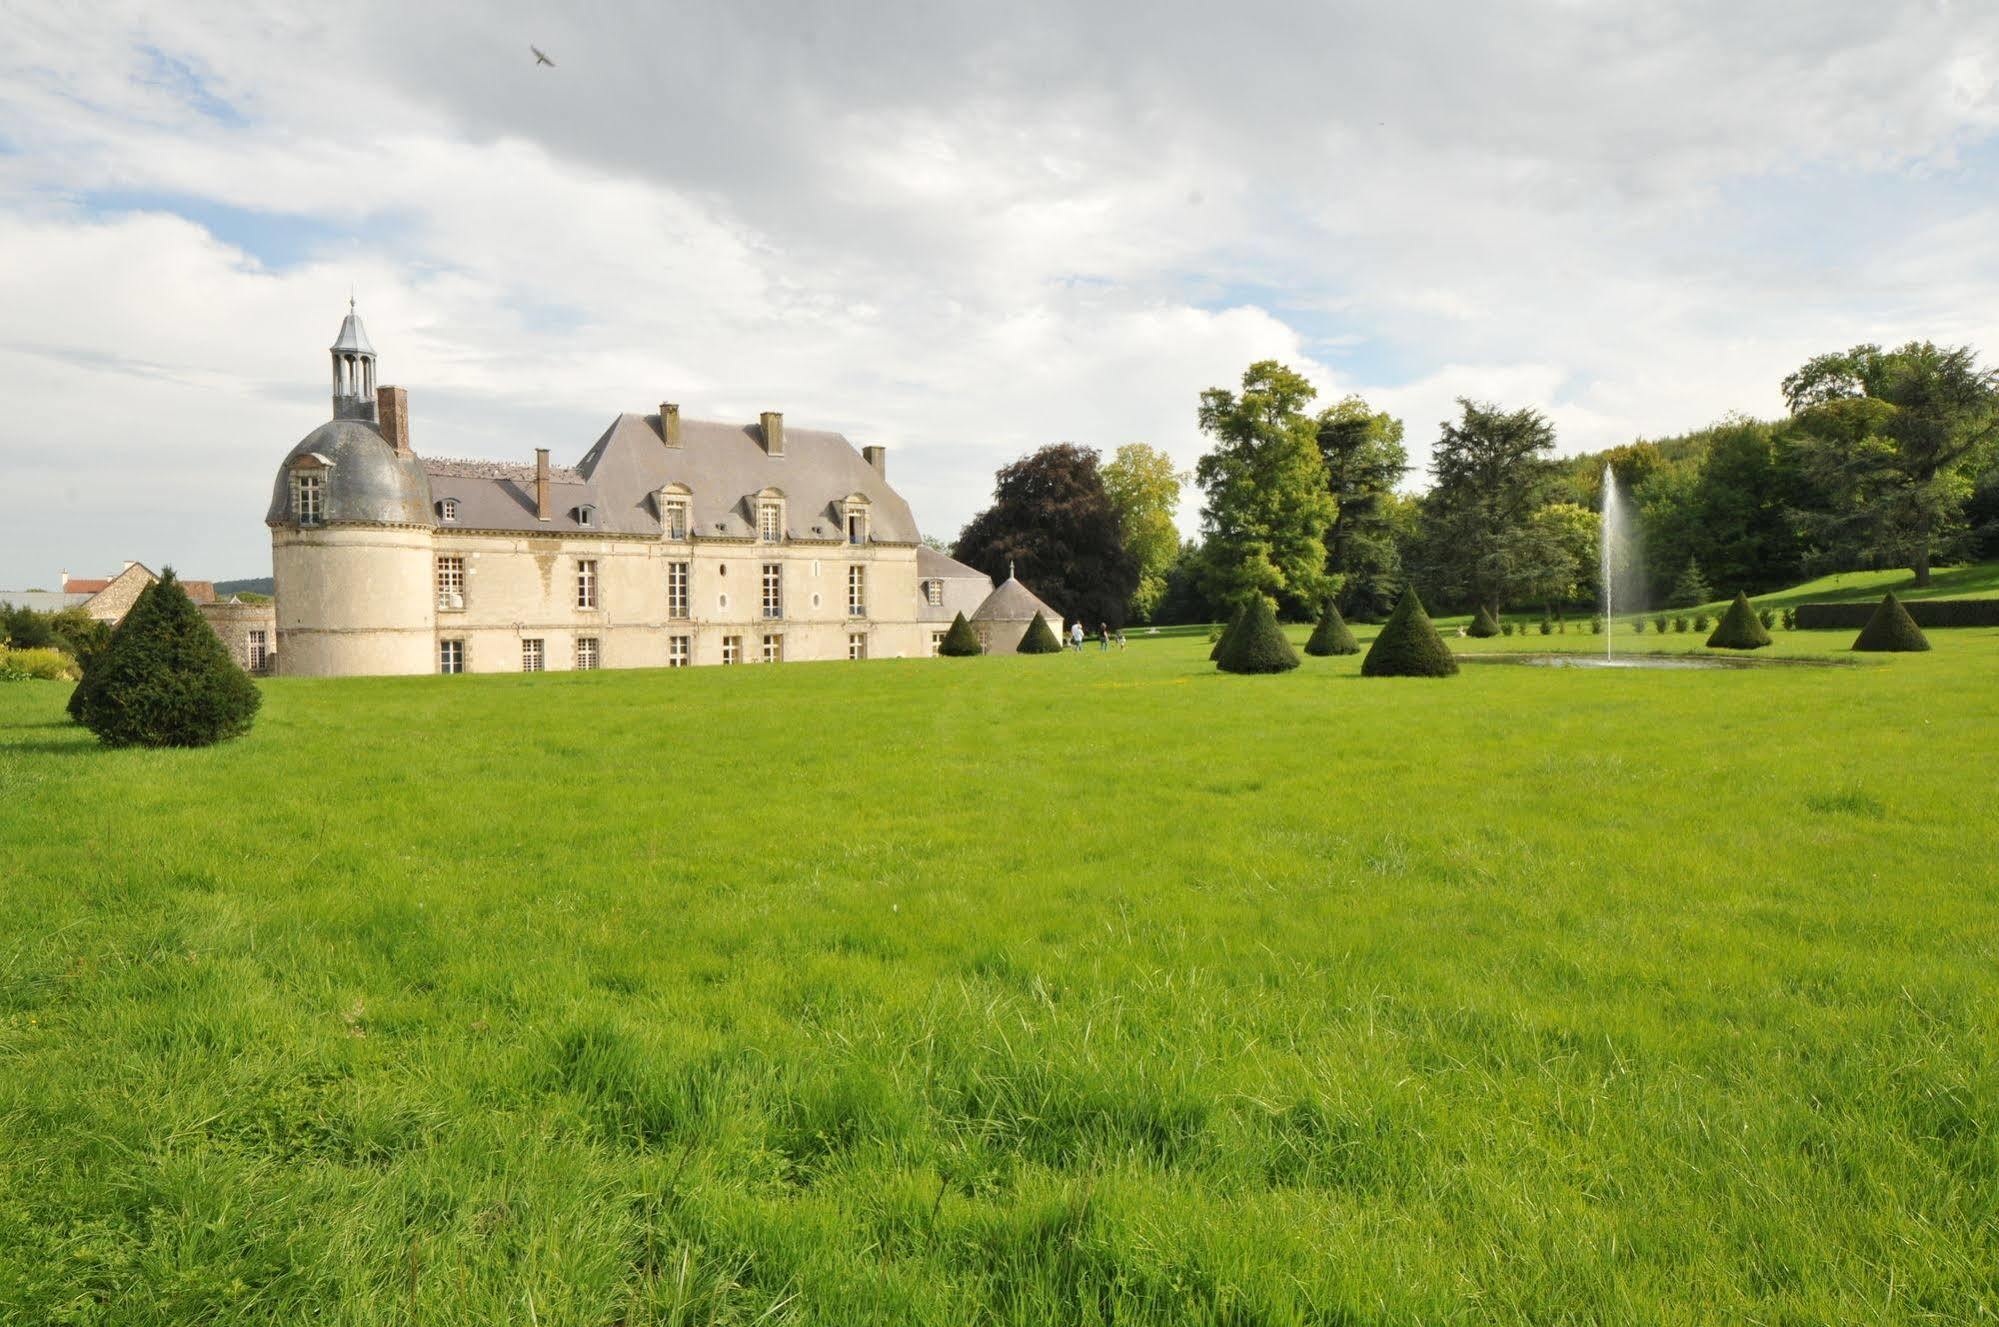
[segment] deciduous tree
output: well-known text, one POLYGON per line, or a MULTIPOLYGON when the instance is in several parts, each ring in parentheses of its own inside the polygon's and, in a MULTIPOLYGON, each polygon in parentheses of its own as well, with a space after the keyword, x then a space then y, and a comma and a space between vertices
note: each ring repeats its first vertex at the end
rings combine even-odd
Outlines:
POLYGON ((1822 559, 1845 565, 1877 560, 1910 567, 1919 586, 1929 585, 1932 560, 1962 531, 1961 516, 1972 485, 1963 463, 1999 433, 1999 371, 1980 367, 1972 349, 1913 342, 1893 351, 1870 344, 1813 359, 1783 381, 1783 392, 1801 431, 1800 460, 1824 501, 1799 515, 1801 528, 1818 546, 1822 559))
POLYGON ((1220 387, 1203 391, 1197 421, 1216 446, 1196 464, 1196 478, 1206 497, 1202 515, 1212 597, 1240 603, 1253 594, 1268 594, 1301 613, 1315 610, 1329 588, 1324 539, 1336 510, 1316 440, 1318 425, 1304 410, 1317 393, 1303 377, 1275 361, 1259 361, 1243 373, 1240 395, 1220 387))
POLYGON ((1118 518, 1123 545, 1137 563, 1139 580, 1130 605, 1133 619, 1150 621, 1166 588, 1166 574, 1180 553, 1180 538, 1174 518, 1187 475, 1177 470, 1166 453, 1141 442, 1119 446, 1111 461, 1100 467, 1105 492, 1118 518))
POLYGON ((1374 412, 1360 396, 1350 396, 1318 414, 1316 439, 1336 509, 1326 534, 1327 568, 1336 581, 1338 600, 1348 611, 1387 612, 1401 588, 1401 558, 1394 531, 1394 488, 1408 468, 1402 422, 1384 412, 1374 412))
POLYGON ((997 472, 994 504, 965 526, 954 547, 957 559, 1002 582, 1011 571, 1066 619, 1123 626, 1131 597, 1138 584, 1138 565, 1123 543, 1119 520, 1106 492, 1096 450, 1066 443, 1045 447, 997 472))

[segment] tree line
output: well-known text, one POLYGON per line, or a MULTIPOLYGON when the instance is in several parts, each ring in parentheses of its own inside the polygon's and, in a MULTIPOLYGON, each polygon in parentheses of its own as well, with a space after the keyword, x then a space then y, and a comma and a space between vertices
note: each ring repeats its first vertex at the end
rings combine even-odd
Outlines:
POLYGON ((1215 621, 1257 595, 1295 619, 1314 618, 1329 597, 1349 619, 1379 620, 1410 584, 1433 606, 1487 611, 1597 603, 1603 471, 1608 466, 1633 517, 1644 562, 1618 590, 1632 609, 1700 603, 1732 591, 1760 592, 1831 571, 1905 566, 1923 586, 1940 563, 1999 555, 1999 371, 1981 367, 1973 349, 1914 342, 1892 350, 1869 344, 1813 358, 1781 383, 1788 412, 1774 421, 1732 416, 1700 431, 1559 459, 1555 427, 1541 411, 1462 399, 1429 448, 1427 491, 1404 491, 1411 466, 1402 422, 1354 395, 1314 410, 1316 392, 1303 376, 1275 360, 1251 364, 1236 387, 1203 391, 1196 420, 1212 445, 1187 475, 1151 445, 1125 444, 1106 462, 1095 449, 1067 443, 1043 448, 998 472, 994 504, 967 524, 952 550, 959 559, 1000 579, 1009 567, 1066 616, 1096 623, 1215 621), (1202 495, 1200 538, 1181 541, 1174 516, 1189 481, 1202 495))

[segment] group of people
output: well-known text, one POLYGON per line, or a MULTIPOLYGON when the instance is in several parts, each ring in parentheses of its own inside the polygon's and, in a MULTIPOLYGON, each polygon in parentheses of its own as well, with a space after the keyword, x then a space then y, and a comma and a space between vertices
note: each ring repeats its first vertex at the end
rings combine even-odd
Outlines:
MULTIPOLYGON (((1101 651, 1108 651, 1114 642, 1118 649, 1123 650, 1127 644, 1125 634, 1122 627, 1113 633, 1107 624, 1100 624, 1094 636, 1101 651)), ((1088 635, 1082 622, 1078 620, 1070 627, 1070 643, 1072 648, 1079 652, 1083 651, 1088 635)))

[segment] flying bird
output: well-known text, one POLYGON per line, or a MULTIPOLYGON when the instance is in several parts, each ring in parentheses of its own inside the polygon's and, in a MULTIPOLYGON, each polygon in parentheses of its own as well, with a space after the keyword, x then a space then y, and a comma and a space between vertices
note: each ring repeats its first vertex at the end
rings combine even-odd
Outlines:
POLYGON ((544 65, 552 68, 557 66, 553 60, 537 47, 531 44, 530 49, 536 59, 537 67, 544 65))

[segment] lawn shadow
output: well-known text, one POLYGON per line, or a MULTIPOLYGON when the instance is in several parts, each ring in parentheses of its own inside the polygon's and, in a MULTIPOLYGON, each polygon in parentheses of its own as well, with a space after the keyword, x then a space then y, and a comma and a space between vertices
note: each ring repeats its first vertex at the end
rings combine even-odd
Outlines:
POLYGON ((10 742, 0 743, 0 752, 47 755, 90 754, 105 749, 93 739, 67 742, 44 741, 10 742))

